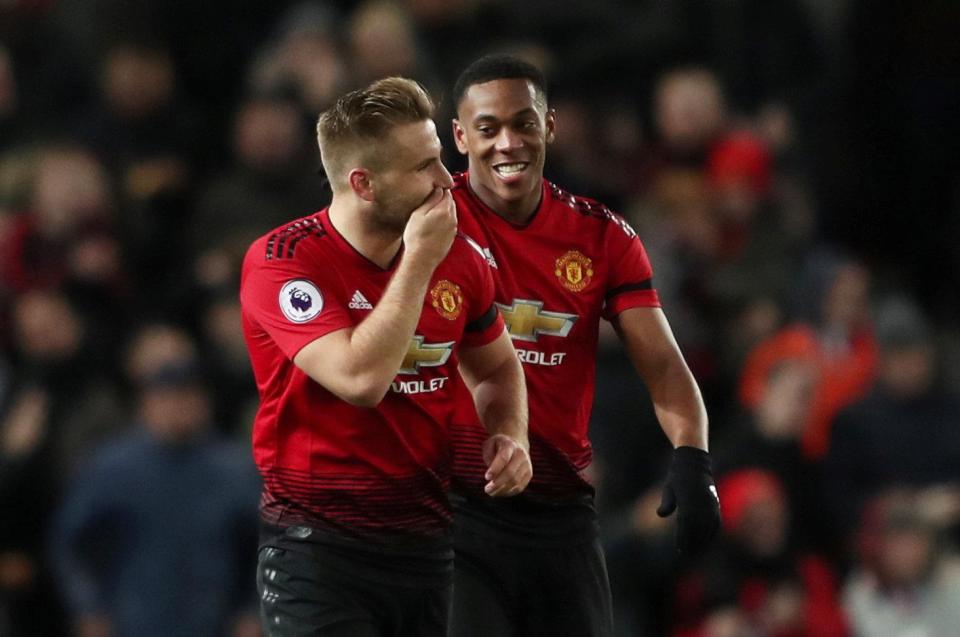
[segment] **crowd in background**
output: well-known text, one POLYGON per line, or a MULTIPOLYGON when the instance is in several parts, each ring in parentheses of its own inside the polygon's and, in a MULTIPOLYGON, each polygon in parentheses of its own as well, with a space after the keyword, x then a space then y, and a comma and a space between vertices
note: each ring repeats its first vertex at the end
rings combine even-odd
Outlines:
POLYGON ((713 459, 725 526, 709 554, 681 562, 672 550, 671 525, 653 514, 670 452, 639 382, 610 331, 601 340, 594 419, 595 481, 620 635, 739 636, 946 635, 960 627, 960 578, 955 551, 960 533, 960 153, 959 5, 950 0, 892 3, 857 0, 608 0, 469 0, 341 1, 15 0, 0 3, 0 635, 258 635, 253 576, 258 488, 248 440, 257 398, 239 324, 238 265, 252 238, 329 202, 314 137, 315 116, 342 92, 392 74, 419 79, 440 101, 438 121, 450 170, 464 169, 448 132, 451 87, 460 68, 487 51, 512 51, 545 69, 558 122, 556 142, 548 149, 547 178, 620 211, 637 230, 650 254, 663 306, 709 407, 713 459))

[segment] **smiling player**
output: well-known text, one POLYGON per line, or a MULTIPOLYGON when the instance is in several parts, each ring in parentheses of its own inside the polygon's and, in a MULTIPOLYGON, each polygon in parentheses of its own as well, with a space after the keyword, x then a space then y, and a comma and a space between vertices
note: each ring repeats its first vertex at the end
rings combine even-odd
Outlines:
POLYGON ((587 430, 592 406, 599 319, 612 320, 633 363, 649 389, 662 428, 676 449, 659 513, 666 516, 678 509, 678 548, 685 553, 700 550, 719 528, 719 514, 707 451, 707 418, 699 391, 676 344, 653 287, 651 267, 640 239, 625 221, 600 203, 570 194, 543 178, 546 148, 555 136, 556 116, 548 107, 544 79, 537 68, 510 56, 489 56, 476 61, 461 74, 453 91, 457 115, 452 127, 458 150, 468 156, 469 172, 455 176, 454 196, 461 230, 477 241, 493 269, 497 287, 497 302, 525 370, 530 404, 530 450, 536 473, 524 494, 505 502, 486 498, 476 472, 483 466, 483 429, 464 425, 454 429, 455 591, 451 634, 457 637, 496 635, 607 636, 613 631, 610 592, 597 530, 593 488, 583 474, 593 458, 587 430))

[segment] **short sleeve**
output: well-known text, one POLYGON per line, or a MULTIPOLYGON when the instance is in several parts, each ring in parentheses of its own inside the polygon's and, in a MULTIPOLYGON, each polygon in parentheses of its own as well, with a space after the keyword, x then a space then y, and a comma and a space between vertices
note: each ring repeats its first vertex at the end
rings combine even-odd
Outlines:
POLYGON ((640 239, 625 222, 612 226, 608 236, 606 253, 613 256, 608 277, 603 314, 608 321, 627 309, 638 307, 660 307, 660 301, 656 290, 653 286, 653 271, 646 251, 640 239))
POLYGON ((246 317, 261 328, 291 360, 305 345, 333 331, 351 326, 353 322, 338 295, 339 286, 321 271, 299 259, 249 265, 245 269, 240 292, 242 310, 246 317))
POLYGON ((472 274, 471 281, 478 302, 471 303, 462 343, 463 347, 478 347, 488 344, 498 337, 505 327, 502 317, 495 303, 495 285, 492 273, 486 260, 479 254, 474 254, 476 248, 465 251, 469 253, 472 274))

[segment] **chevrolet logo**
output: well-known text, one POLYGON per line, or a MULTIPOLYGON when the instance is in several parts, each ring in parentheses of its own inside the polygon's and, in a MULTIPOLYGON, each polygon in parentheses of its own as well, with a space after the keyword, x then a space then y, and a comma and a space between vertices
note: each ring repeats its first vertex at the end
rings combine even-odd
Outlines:
POLYGON ((454 342, 431 344, 424 344, 424 337, 416 334, 411 340, 408 350, 398 371, 399 374, 418 374, 420 367, 429 367, 442 366, 448 359, 453 349, 454 342))
POLYGON ((542 310, 544 302, 521 299, 514 299, 512 305, 508 306, 497 303, 512 338, 523 341, 536 342, 540 334, 555 336, 566 337, 569 333, 578 317, 577 315, 542 310))

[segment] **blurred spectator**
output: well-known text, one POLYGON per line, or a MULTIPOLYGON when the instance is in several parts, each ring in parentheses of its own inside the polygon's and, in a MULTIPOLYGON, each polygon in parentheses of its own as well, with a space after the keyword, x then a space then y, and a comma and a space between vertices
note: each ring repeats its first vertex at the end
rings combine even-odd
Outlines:
MULTIPOLYGON (((496 10, 496 3, 482 2, 475 0, 400 0, 415 23, 418 37, 426 49, 424 52, 443 78, 455 78, 468 62, 480 56, 480 52, 472 48, 474 41, 481 40, 475 43, 486 47, 490 42, 475 37, 482 25, 483 14, 496 10), (464 43, 471 43, 471 49, 464 48, 464 43)), ((538 64, 541 69, 548 68, 538 64)))
MULTIPOLYGON (((602 526, 605 535, 604 550, 607 556, 610 583, 613 595, 615 635, 619 637, 633 637, 637 635, 667 635, 674 623, 672 603, 676 576, 681 564, 675 549, 674 528, 670 521, 655 515, 661 497, 662 485, 656 484, 641 493, 615 516, 607 511, 602 526)), ((655 463, 653 467, 667 464, 669 456, 666 451, 661 462, 655 463)), ((602 483, 597 488, 601 494, 604 487, 602 483)))
POLYGON ((703 165, 710 147, 725 131, 728 125, 727 107, 722 87, 714 73, 704 68, 688 67, 671 70, 658 79, 653 101, 654 118, 663 161, 685 165, 703 165))
MULTIPOLYGON (((622 209, 625 199, 624 195, 636 189, 636 167, 647 148, 639 112, 632 101, 612 95, 599 96, 584 91, 577 81, 566 78, 570 85, 559 84, 551 97, 551 104, 557 114, 557 122, 563 133, 554 140, 547 162, 547 177, 551 180, 587 192, 610 203, 614 209, 622 209)), ((528 56, 539 58, 538 64, 546 64, 547 68, 558 65, 560 61, 546 50, 528 49, 528 56)))
POLYGON ((445 88, 434 74, 430 62, 417 42, 415 26, 409 13, 400 5, 390 0, 366 0, 355 9, 349 20, 348 37, 350 56, 352 67, 351 77, 354 87, 363 86, 379 78, 391 76, 402 76, 415 78, 433 92, 439 94, 445 88))
POLYGON ((12 59, 7 48, 0 43, 0 148, 8 148, 17 140, 21 138, 23 132, 17 128, 21 123, 17 118, 21 104, 12 59))
POLYGON ((955 390, 938 384, 937 363, 933 331, 917 306, 903 297, 893 297, 881 304, 876 314, 876 327, 880 348, 878 375, 869 395, 840 414, 834 425, 834 440, 825 464, 825 499, 833 519, 843 533, 848 533, 855 527, 864 503, 882 490, 899 485, 922 489, 927 503, 937 503, 940 521, 952 525, 960 524, 960 397, 955 390))
POLYGON ((137 426, 131 432, 102 447, 70 487, 59 512, 53 534, 53 555, 76 632, 81 636, 110 635, 165 636, 230 635, 235 637, 259 635, 252 575, 255 556, 258 485, 248 450, 215 439, 210 430, 211 407, 208 389, 194 367, 164 366, 142 379, 137 410, 137 426))
POLYGON ((820 556, 796 550, 791 543, 790 530, 792 506, 780 482, 772 473, 759 469, 741 469, 718 480, 718 491, 722 506, 724 533, 720 544, 700 568, 682 578, 677 589, 676 636, 699 637, 755 635, 762 637, 842 637, 848 633, 838 598, 835 577, 829 564, 820 556))
POLYGON ((184 246, 178 242, 178 236, 186 219, 187 199, 205 148, 202 120, 178 91, 178 74, 168 47, 160 42, 129 36, 109 44, 103 56, 100 71, 99 93, 80 118, 77 127, 77 136, 90 146, 108 166, 118 186, 122 214, 119 220, 128 258, 136 280, 153 292, 142 302, 160 307, 167 301, 167 287, 175 286, 186 256, 184 246))
POLYGON ((845 586, 843 594, 844 603, 852 628, 859 637, 939 636, 956 634, 960 623, 960 563, 956 555, 947 551, 936 524, 924 516, 916 494, 908 491, 888 491, 872 499, 862 515, 859 533, 859 563, 845 586))
POLYGON ((784 359, 801 357, 813 360, 818 372, 818 382, 813 392, 802 441, 804 454, 811 459, 821 459, 829 449, 832 422, 839 411, 859 399, 868 391, 875 374, 877 362, 877 347, 868 311, 869 273, 865 267, 849 257, 823 252, 810 258, 797 292, 800 320, 787 326, 757 346, 748 356, 740 379, 739 398, 747 408, 755 407, 761 398, 765 381, 771 368, 784 359))
POLYGON ((30 153, 17 154, 7 159, 14 184, 3 184, 11 189, 10 202, 16 208, 0 227, 0 290, 21 293, 29 290, 57 288, 67 296, 86 324, 87 352, 97 352, 103 360, 110 360, 115 352, 115 331, 124 325, 133 308, 128 303, 128 281, 124 266, 121 243, 116 229, 115 206, 107 175, 101 164, 86 150, 75 145, 43 146, 30 153))
POLYGON ((594 461, 588 469, 588 477, 596 489, 598 514, 613 599, 615 636, 665 635, 670 624, 669 605, 677 559, 673 524, 655 513, 662 494, 662 479, 669 465, 672 448, 660 429, 647 390, 614 334, 598 349, 595 403, 590 424, 594 461))
POLYGON ((234 163, 227 171, 216 177, 198 194, 197 205, 182 241, 200 252, 214 248, 225 250, 239 264, 250 242, 268 229, 323 207, 326 195, 316 174, 319 157, 314 145, 307 142, 314 139, 301 116, 297 103, 285 97, 256 96, 245 99, 240 105, 233 125, 232 146, 234 163))
POLYGON ((3 264, 0 268, 5 286, 15 292, 41 287, 61 285, 71 278, 83 280, 102 279, 109 284, 118 276, 120 252, 113 232, 114 202, 107 175, 102 166, 92 155, 80 146, 44 146, 25 158, 29 193, 25 202, 26 210, 20 211, 11 221, 2 251, 3 264))
POLYGON ((733 387, 730 379, 736 376, 748 351, 773 333, 780 321, 807 238, 804 234, 784 232, 784 213, 773 187, 775 166, 769 149, 762 139, 747 130, 713 131, 721 137, 708 141, 697 137, 697 154, 703 153, 702 166, 696 161, 667 164, 655 176, 653 188, 633 212, 653 262, 663 301, 677 310, 676 330, 678 339, 716 414, 726 412, 733 387))
POLYGON ((8 406, 11 431, 21 443, 20 452, 24 457, 43 456, 48 464, 44 470, 57 486, 105 435, 115 430, 122 419, 123 407, 113 375, 116 363, 107 352, 102 351, 90 337, 91 329, 68 298, 60 292, 35 290, 16 297, 13 308, 12 325, 15 347, 13 353, 17 371, 8 406))
POLYGON ((0 517, 4 522, 0 526, 0 632, 7 636, 59 634, 60 610, 52 591, 52 580, 43 551, 43 530, 47 528, 61 486, 90 447, 121 418, 115 386, 97 370, 108 365, 86 348, 86 327, 74 308, 61 293, 35 290, 16 297, 12 311, 15 375, 0 404, 0 517))
POLYGON ((99 101, 81 118, 80 134, 103 158, 108 159, 117 171, 122 194, 126 200, 136 203, 158 196, 180 194, 187 185, 200 149, 200 123, 195 112, 185 104, 177 92, 177 73, 169 49, 165 45, 142 38, 128 38, 111 43, 102 60, 99 101))
POLYGON ((791 521, 796 543, 806 549, 827 548, 819 516, 814 513, 822 507, 821 495, 814 477, 815 466, 802 455, 801 438, 810 408, 810 398, 817 381, 817 370, 808 358, 784 359, 769 371, 759 403, 729 426, 723 427, 711 446, 715 473, 719 479, 730 473, 754 466, 777 476, 796 512, 791 521))
POLYGON ((275 38, 264 47, 253 61, 248 78, 249 89, 256 94, 279 94, 285 91, 292 91, 312 120, 341 93, 347 79, 347 68, 337 36, 338 17, 330 7, 316 2, 305 2, 293 6, 281 17, 275 38))
POLYGON ((131 386, 137 387, 166 367, 186 367, 198 364, 198 353, 196 344, 187 332, 171 324, 158 321, 144 324, 135 331, 128 344, 124 361, 124 373, 131 386))
POLYGON ((0 516, 4 521, 0 528, 0 634, 12 637, 61 634, 63 619, 59 601, 53 593, 53 579, 43 553, 42 529, 46 526, 56 495, 56 480, 49 468, 52 463, 48 433, 44 425, 48 416, 50 396, 41 389, 32 388, 19 391, 14 399, 4 400, 0 420, 0 516))
POLYGON ((202 311, 201 332, 205 352, 204 363, 209 372, 215 405, 216 421, 224 432, 235 434, 243 432, 252 424, 252 420, 243 420, 246 409, 251 402, 256 403, 259 399, 243 334, 238 290, 233 287, 222 289, 210 289, 206 293, 202 303, 198 304, 202 311))
POLYGON ((763 140, 748 130, 732 131, 711 148, 706 165, 706 174, 712 206, 710 220, 712 239, 708 262, 702 266, 702 288, 707 306, 714 320, 719 320, 725 337, 720 350, 724 375, 735 375, 750 348, 771 334, 776 322, 765 319, 771 312, 778 318, 788 299, 808 238, 800 228, 791 233, 790 224, 778 193, 773 190, 775 168, 770 150, 763 140))

